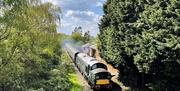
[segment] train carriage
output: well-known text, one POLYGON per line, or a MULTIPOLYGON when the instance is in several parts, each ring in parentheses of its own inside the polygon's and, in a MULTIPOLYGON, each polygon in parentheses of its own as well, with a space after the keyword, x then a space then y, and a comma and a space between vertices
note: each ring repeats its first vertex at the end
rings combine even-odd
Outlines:
POLYGON ((66 43, 65 46, 65 48, 68 53, 73 60, 74 62, 75 60, 75 59, 78 53, 80 53, 80 51, 72 47, 70 44, 66 43))

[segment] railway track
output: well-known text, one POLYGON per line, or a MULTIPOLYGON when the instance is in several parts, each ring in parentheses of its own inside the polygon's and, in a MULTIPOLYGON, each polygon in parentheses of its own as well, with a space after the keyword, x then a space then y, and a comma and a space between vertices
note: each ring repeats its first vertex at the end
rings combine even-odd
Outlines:
POLYGON ((117 83, 112 82, 112 89, 105 89, 95 90, 91 89, 91 88, 87 81, 84 77, 79 71, 75 65, 74 64, 73 62, 72 64, 73 66, 79 81, 81 86, 83 87, 84 91, 122 91, 120 87, 118 86, 120 85, 115 84, 117 83))
POLYGON ((81 86, 83 87, 84 91, 122 91, 120 86, 114 82, 112 80, 112 88, 110 89, 105 89, 95 90, 91 89, 91 88, 87 81, 84 77, 80 72, 73 62, 72 63, 72 64, 77 76, 81 86))
POLYGON ((78 80, 81 86, 82 86, 84 91, 93 91, 87 81, 80 72, 73 62, 72 63, 73 67, 78 78, 78 80))

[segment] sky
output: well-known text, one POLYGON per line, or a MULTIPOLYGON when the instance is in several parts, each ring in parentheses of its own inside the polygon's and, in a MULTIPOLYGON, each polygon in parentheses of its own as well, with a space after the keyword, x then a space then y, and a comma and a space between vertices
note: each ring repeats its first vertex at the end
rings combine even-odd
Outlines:
POLYGON ((61 24, 58 26, 57 31, 60 32, 67 34, 71 34, 75 27, 81 26, 83 31, 83 32, 88 31, 90 31, 90 33, 92 36, 96 36, 99 31, 98 26, 99 21, 103 14, 103 10, 102 9, 103 3, 105 3, 105 0, 49 0, 47 1, 51 2, 56 5, 60 6, 60 7, 62 11, 61 18, 61 24))

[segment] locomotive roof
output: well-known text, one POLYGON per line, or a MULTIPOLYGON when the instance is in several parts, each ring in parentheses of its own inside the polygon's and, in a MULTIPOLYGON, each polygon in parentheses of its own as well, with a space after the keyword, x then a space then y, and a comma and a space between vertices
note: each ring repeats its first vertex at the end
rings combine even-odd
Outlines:
POLYGON ((95 61, 91 61, 90 60, 89 65, 92 66, 97 63, 102 63, 103 65, 103 63, 97 60, 95 61))
POLYGON ((92 69, 92 73, 96 74, 97 73, 104 72, 108 72, 108 71, 102 68, 98 68, 93 70, 92 69))
POLYGON ((92 66, 97 63, 100 63, 104 64, 95 58, 91 57, 84 53, 79 53, 78 56, 82 58, 84 61, 85 62, 89 65, 92 66))
POLYGON ((88 58, 88 55, 84 53, 79 53, 78 56, 84 59, 84 58, 88 58))
POLYGON ((79 50, 78 49, 76 46, 69 45, 71 44, 66 43, 65 46, 67 48, 73 53, 75 54, 76 53, 81 51, 79 50))
POLYGON ((96 45, 88 43, 81 46, 84 48, 89 48, 96 49, 96 45))

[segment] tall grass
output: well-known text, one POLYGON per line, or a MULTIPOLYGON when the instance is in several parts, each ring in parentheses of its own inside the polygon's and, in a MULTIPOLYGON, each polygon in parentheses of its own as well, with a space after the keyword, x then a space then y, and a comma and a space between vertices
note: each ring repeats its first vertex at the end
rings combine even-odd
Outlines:
POLYGON ((70 84, 71 82, 71 87, 70 91, 83 91, 83 88, 80 84, 78 80, 78 78, 75 71, 74 70, 73 65, 70 64, 72 64, 72 60, 71 59, 65 50, 64 52, 63 50, 63 53, 61 57, 62 61, 63 59, 65 63, 66 62, 69 64, 67 68, 67 69, 69 73, 68 73, 70 84))
POLYGON ((70 73, 69 75, 69 79, 72 84, 72 89, 71 87, 70 91, 83 91, 83 87, 79 84, 78 79, 75 73, 70 73))

